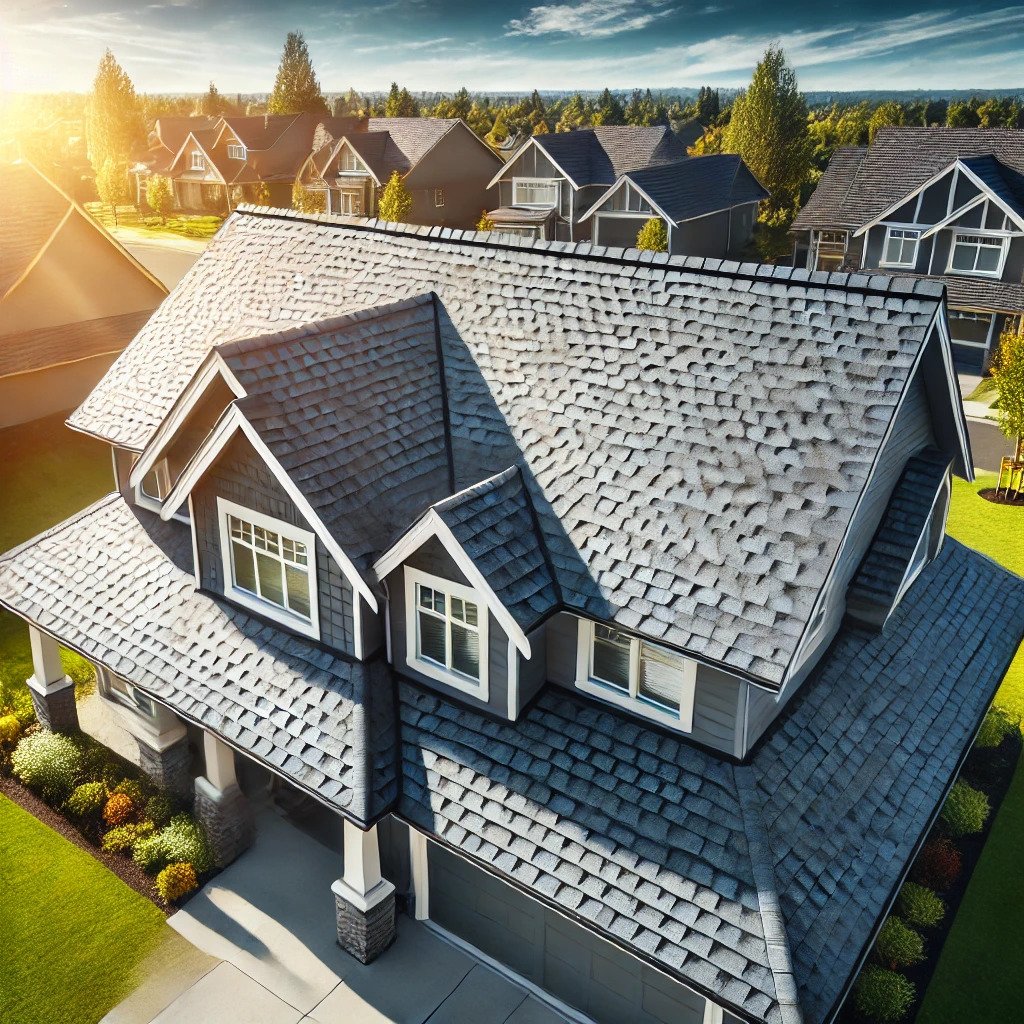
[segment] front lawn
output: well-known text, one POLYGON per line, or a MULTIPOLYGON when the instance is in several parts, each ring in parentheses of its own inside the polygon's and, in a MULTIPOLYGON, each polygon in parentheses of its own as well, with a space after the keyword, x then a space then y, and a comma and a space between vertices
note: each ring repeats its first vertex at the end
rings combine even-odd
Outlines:
MULTIPOLYGON (((991 1022, 1014 1021, 1024 1018, 1024 967, 1024 874, 1021 870, 1021 852, 1024 848, 1024 761, 1018 763, 1013 782, 1002 804, 946 942, 917 1019, 917 1024, 962 1024, 966 1021, 991 1022)), ((948 528, 950 535, 988 555, 1015 572, 1024 575, 1024 509, 994 505, 977 496, 977 491, 995 485, 995 475, 984 474, 973 485, 955 479, 948 528)), ((1015 659, 997 694, 996 702, 1016 715, 1024 715, 1024 646, 1015 659)))
POLYGON ((3 1019, 20 1024, 94 1024, 139 984, 138 968, 147 955, 156 948, 166 933, 163 914, 153 904, 132 890, 98 862, 0 794, 0 949, 0 987, 3 1019))

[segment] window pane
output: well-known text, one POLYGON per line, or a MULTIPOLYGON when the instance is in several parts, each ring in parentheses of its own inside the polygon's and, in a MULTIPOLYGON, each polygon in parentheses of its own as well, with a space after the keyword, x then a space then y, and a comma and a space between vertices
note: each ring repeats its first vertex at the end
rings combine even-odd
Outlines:
POLYGON ((445 608, 446 594, 436 590, 431 593, 433 593, 433 600, 434 610, 438 613, 443 615, 445 612, 445 608))
POLYGON ((294 612, 307 618, 310 616, 309 580, 305 569, 286 566, 285 571, 288 595, 288 606, 294 612))
POLYGON ((885 257, 885 262, 898 262, 900 254, 900 240, 892 235, 887 242, 885 257))
POLYGON ((452 597, 451 602, 451 612, 452 618, 460 621, 464 621, 463 601, 461 599, 452 597))
POLYGON ((451 628, 452 632, 452 666, 455 670, 475 679, 479 679, 479 669, 480 653, 479 636, 476 631, 467 629, 457 623, 453 623, 451 628))
POLYGON ((431 589, 427 587, 419 586, 419 598, 420 606, 426 608, 432 608, 433 604, 433 593, 431 589))
POLYGON ((639 692, 642 697, 660 704, 674 711, 678 711, 682 695, 683 673, 683 660, 677 656, 647 644, 642 644, 641 649, 639 692))
POLYGON ((596 625, 594 629, 593 672, 595 678, 629 692, 630 641, 628 637, 604 626, 596 625))
POLYGON ((428 613, 420 612, 418 616, 419 622, 419 656, 432 660, 443 666, 446 664, 445 636, 445 622, 428 613))
POLYGON ((260 596, 267 600, 284 607, 284 594, 282 578, 282 565, 276 558, 257 552, 256 557, 260 588, 260 596))
POLYGON ((957 270, 968 271, 973 269, 974 265, 974 250, 972 246, 961 244, 957 244, 954 250, 952 264, 952 268, 957 270))
POLYGON ((1000 249, 993 246, 982 246, 979 251, 976 269, 979 271, 994 272, 998 270, 999 261, 1001 253, 1000 249))
POLYGON ((255 571, 253 559, 254 555, 250 548, 234 541, 232 547, 232 554, 234 569, 234 579, 235 585, 253 593, 257 592, 255 571))
POLYGON ((468 624, 474 626, 478 625, 478 608, 474 603, 466 602, 465 605, 465 617, 464 621, 468 624))

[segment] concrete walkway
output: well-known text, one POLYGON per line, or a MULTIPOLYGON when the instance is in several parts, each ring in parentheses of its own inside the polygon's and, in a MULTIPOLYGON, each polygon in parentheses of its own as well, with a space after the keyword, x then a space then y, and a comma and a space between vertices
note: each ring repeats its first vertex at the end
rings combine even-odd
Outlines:
POLYGON ((177 960, 165 970, 155 965, 140 989, 105 1018, 105 1024, 237 1024, 297 1024, 301 1021, 322 1024, 562 1024, 564 1020, 518 985, 451 944, 424 925, 399 914, 399 939, 376 963, 365 967, 336 946, 331 882, 341 874, 341 857, 267 808, 259 810, 257 844, 170 918, 169 924, 200 953, 185 972, 177 960))

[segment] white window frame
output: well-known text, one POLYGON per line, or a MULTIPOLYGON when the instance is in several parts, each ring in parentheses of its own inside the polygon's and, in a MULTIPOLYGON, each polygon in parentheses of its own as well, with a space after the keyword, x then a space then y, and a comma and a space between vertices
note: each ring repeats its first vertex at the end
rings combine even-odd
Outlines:
POLYGON ((946 273, 961 276, 1000 278, 1004 270, 1009 248, 1009 236, 989 233, 983 230, 958 230, 953 233, 949 251, 946 273), (962 239, 978 239, 967 243, 975 247, 975 267, 981 249, 1000 247, 1000 254, 997 268, 990 271, 973 269, 975 270, 954 269, 953 264, 956 249, 962 239))
MULTIPOLYGON (((488 632, 489 609, 481 594, 472 588, 405 565, 406 647, 406 662, 409 667, 419 673, 484 701, 489 699, 488 663, 489 659, 488 632), (453 597, 474 603, 478 609, 478 632, 480 648, 480 679, 476 680, 452 669, 448 669, 418 655, 419 642, 417 604, 417 588, 419 584, 444 593, 449 600, 453 597)), ((446 616, 450 606, 446 601, 446 616)))
POLYGON ((362 195, 354 191, 348 190, 343 190, 339 192, 339 208, 338 213, 349 216, 363 216, 363 199, 362 195), (353 206, 358 206, 358 209, 352 209, 353 206), (345 209, 346 205, 351 208, 345 209))
POLYGON ((190 153, 191 157, 190 169, 193 170, 206 171, 206 160, 204 155, 202 152, 194 150, 190 153))
POLYGON ((344 147, 339 155, 338 164, 338 175, 356 175, 363 176, 369 173, 366 166, 359 156, 350 147, 344 147), (343 163, 349 159, 355 166, 345 168, 343 163))
POLYGON ((316 640, 320 640, 315 534, 225 499, 217 497, 217 510, 225 597, 244 607, 316 640), (307 572, 310 602, 310 614, 309 619, 235 585, 234 578, 229 515, 275 533, 283 538, 304 544, 307 551, 307 572))
POLYGON ((878 265, 886 267, 914 268, 917 262, 922 232, 920 228, 897 225, 887 225, 883 244, 882 255, 878 265), (893 261, 886 259, 890 241, 898 231, 901 235, 901 252, 909 241, 913 243, 912 256, 909 260, 893 261))
MULTIPOLYGON (((822 245, 829 247, 824 253, 831 258, 839 257, 839 263, 835 270, 841 270, 849 250, 849 243, 850 235, 848 231, 832 229, 828 230, 814 230, 813 235, 813 271, 819 271, 819 263, 822 253, 822 245), (832 240, 827 241, 822 237, 825 235, 842 235, 842 243, 832 240), (842 252, 837 252, 836 247, 842 244, 842 252)), ((836 272, 834 271, 822 270, 821 272, 836 272)))
POLYGON ((906 573, 893 604, 894 608, 898 605, 923 570, 937 555, 941 549, 951 496, 951 478, 948 472, 937 490, 924 526, 913 551, 906 573), (942 527, 937 533, 937 544, 933 538, 937 515, 942 527))
POLYGON ((561 200, 561 180, 557 178, 513 177, 512 182, 513 186, 512 207, 536 209, 559 209, 561 200), (520 185, 531 186, 552 186, 555 191, 554 202, 524 202, 518 200, 518 192, 520 185))
POLYGON ((629 694, 594 677, 593 672, 593 654, 596 622, 580 618, 578 622, 578 635, 576 685, 578 689, 602 700, 681 732, 692 733, 697 667, 697 662, 642 637, 631 636, 629 694), (639 695, 640 652, 642 643, 679 658, 683 675, 681 691, 680 707, 678 715, 639 695))
POLYGON ((969 319, 980 321, 987 319, 988 329, 986 340, 981 342, 962 339, 952 337, 952 328, 950 332, 950 345, 982 349, 987 351, 991 346, 995 318, 997 314, 980 312, 969 310, 949 309, 946 317, 951 321, 955 319, 969 319))
POLYGON ((497 234, 503 234, 511 237, 522 238, 530 238, 535 239, 540 237, 540 231, 538 227, 531 225, 517 225, 503 224, 497 223, 493 231, 497 234))
POLYGON ((229 143, 227 146, 227 154, 229 159, 240 160, 244 161, 247 157, 246 147, 242 144, 238 143, 229 143))
POLYGON ((97 666, 97 681, 100 694, 107 700, 126 708, 133 713, 145 718, 154 719, 157 714, 157 706, 151 698, 137 689, 133 684, 103 667, 97 666))
MULTIPOLYGON (((168 462, 166 458, 162 458, 155 463, 149 473, 155 473, 162 495, 151 495, 144 490, 145 477, 134 488, 135 502, 138 506, 159 514, 162 510, 164 500, 170 492, 171 485, 168 462)), ((191 521, 187 512, 180 510, 174 513, 173 518, 189 526, 191 521)))
POLYGON ((434 198, 434 204, 435 208, 443 208, 445 205, 445 197, 443 188, 436 188, 433 190, 434 198))

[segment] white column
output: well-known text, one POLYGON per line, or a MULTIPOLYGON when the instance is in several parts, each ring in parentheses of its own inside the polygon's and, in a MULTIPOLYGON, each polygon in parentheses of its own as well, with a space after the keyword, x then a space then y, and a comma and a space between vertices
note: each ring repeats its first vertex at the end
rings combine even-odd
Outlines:
POLYGON ((412 881, 415 900, 415 920, 427 920, 429 916, 429 887, 428 864, 428 850, 426 836, 410 826, 409 831, 410 861, 412 881))
POLYGON ((52 638, 30 624, 29 632, 33 669, 33 675, 27 682, 30 687, 40 694, 47 695, 74 683, 63 672, 58 645, 52 638))
POLYGON ((204 731, 205 777, 214 788, 222 793, 237 784, 235 769, 233 749, 211 732, 204 731))
POLYGON ((377 828, 376 824, 365 832, 345 818, 344 823, 344 868, 343 877, 333 883, 332 889, 334 893, 364 913, 374 907, 394 891, 394 885, 381 876, 377 828))

